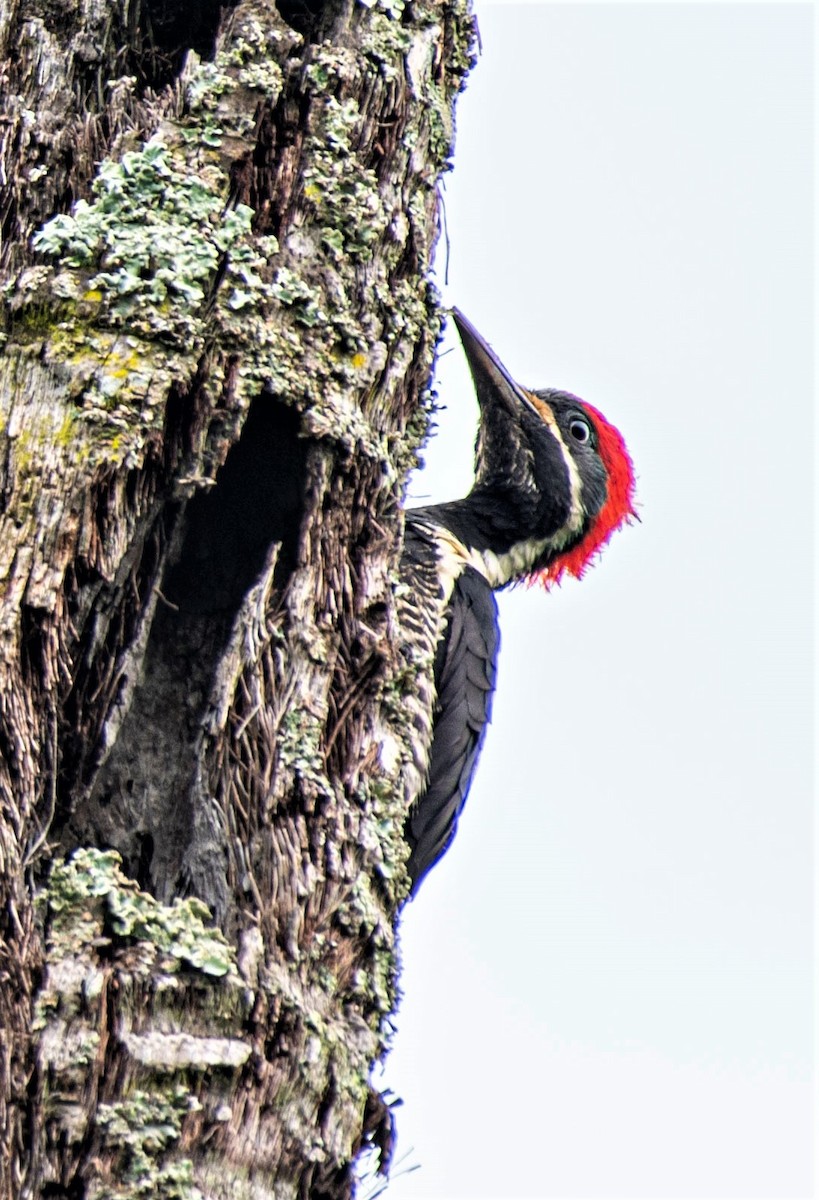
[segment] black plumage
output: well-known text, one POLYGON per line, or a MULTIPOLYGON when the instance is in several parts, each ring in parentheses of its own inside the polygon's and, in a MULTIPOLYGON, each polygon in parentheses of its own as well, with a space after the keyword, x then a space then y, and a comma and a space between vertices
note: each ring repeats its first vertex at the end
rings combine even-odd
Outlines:
POLYGON ((434 672, 436 698, 428 779, 423 801, 412 808, 407 823, 407 834, 412 847, 408 868, 415 884, 444 852, 456 833, 458 819, 466 800, 491 712, 499 638, 496 601, 491 588, 480 574, 468 566, 455 582, 447 613, 445 630, 437 645, 434 672))

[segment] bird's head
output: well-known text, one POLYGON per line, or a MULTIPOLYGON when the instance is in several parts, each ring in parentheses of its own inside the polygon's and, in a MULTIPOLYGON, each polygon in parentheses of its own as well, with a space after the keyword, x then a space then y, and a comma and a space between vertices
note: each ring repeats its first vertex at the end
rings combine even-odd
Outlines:
POLYGON ((635 516, 634 501, 635 482, 633 466, 621 434, 597 409, 569 393, 550 389, 531 391, 517 384, 495 353, 467 319, 455 308, 453 314, 471 369, 481 413, 476 452, 475 481, 471 495, 477 498, 501 497, 504 509, 516 511, 515 523, 532 549, 531 559, 520 574, 549 588, 567 573, 578 579, 620 526, 635 516))

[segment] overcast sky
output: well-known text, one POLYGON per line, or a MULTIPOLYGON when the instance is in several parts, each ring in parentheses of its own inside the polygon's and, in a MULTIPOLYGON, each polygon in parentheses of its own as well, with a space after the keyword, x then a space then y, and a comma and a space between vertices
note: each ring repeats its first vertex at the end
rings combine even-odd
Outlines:
MULTIPOLYGON (((813 389, 812 8, 811 4, 479 4, 483 54, 459 106, 455 165, 444 192, 451 250, 445 297, 463 309, 522 383, 566 388, 590 400, 623 430, 637 466, 641 523, 617 534, 596 569, 552 594, 521 588, 501 597, 502 650, 494 719, 455 845, 426 881, 403 920, 404 994, 384 1083, 400 1095, 398 1157, 421 1169, 395 1178, 389 1200, 437 1197, 803 1197, 811 1195, 812 1018, 811 555, 813 389)), ((412 490, 416 502, 451 498, 469 490, 476 409, 461 352, 452 333, 439 368, 440 428, 412 490)))

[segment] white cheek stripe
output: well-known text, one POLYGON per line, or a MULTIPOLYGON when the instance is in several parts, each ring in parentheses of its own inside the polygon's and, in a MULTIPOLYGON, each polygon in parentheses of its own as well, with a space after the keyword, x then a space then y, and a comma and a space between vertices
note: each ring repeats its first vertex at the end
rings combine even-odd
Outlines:
POLYGON ((564 542, 581 528, 585 515, 583 504, 583 496, 582 481, 575 461, 563 440, 559 427, 549 403, 534 393, 527 392, 534 406, 558 442, 568 473, 570 488, 570 514, 565 526, 554 538, 564 542))
POLYGON ((582 526, 585 515, 583 503, 583 489, 582 482, 576 462, 565 444, 556 422, 552 427, 552 431, 559 445, 568 471, 570 486, 570 516, 564 528, 565 533, 575 534, 582 526))

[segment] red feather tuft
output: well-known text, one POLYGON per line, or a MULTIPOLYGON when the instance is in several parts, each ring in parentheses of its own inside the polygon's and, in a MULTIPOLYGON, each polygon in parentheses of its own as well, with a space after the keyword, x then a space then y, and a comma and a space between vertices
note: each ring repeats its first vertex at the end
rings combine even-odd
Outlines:
POLYGON ((532 580, 547 588, 560 582, 565 572, 580 580, 589 565, 608 542, 614 532, 636 514, 634 507, 635 483, 633 465, 622 436, 594 407, 584 402, 583 406, 594 423, 598 439, 599 454, 608 472, 607 498, 600 512, 581 541, 565 553, 559 555, 545 568, 535 574, 532 580))

